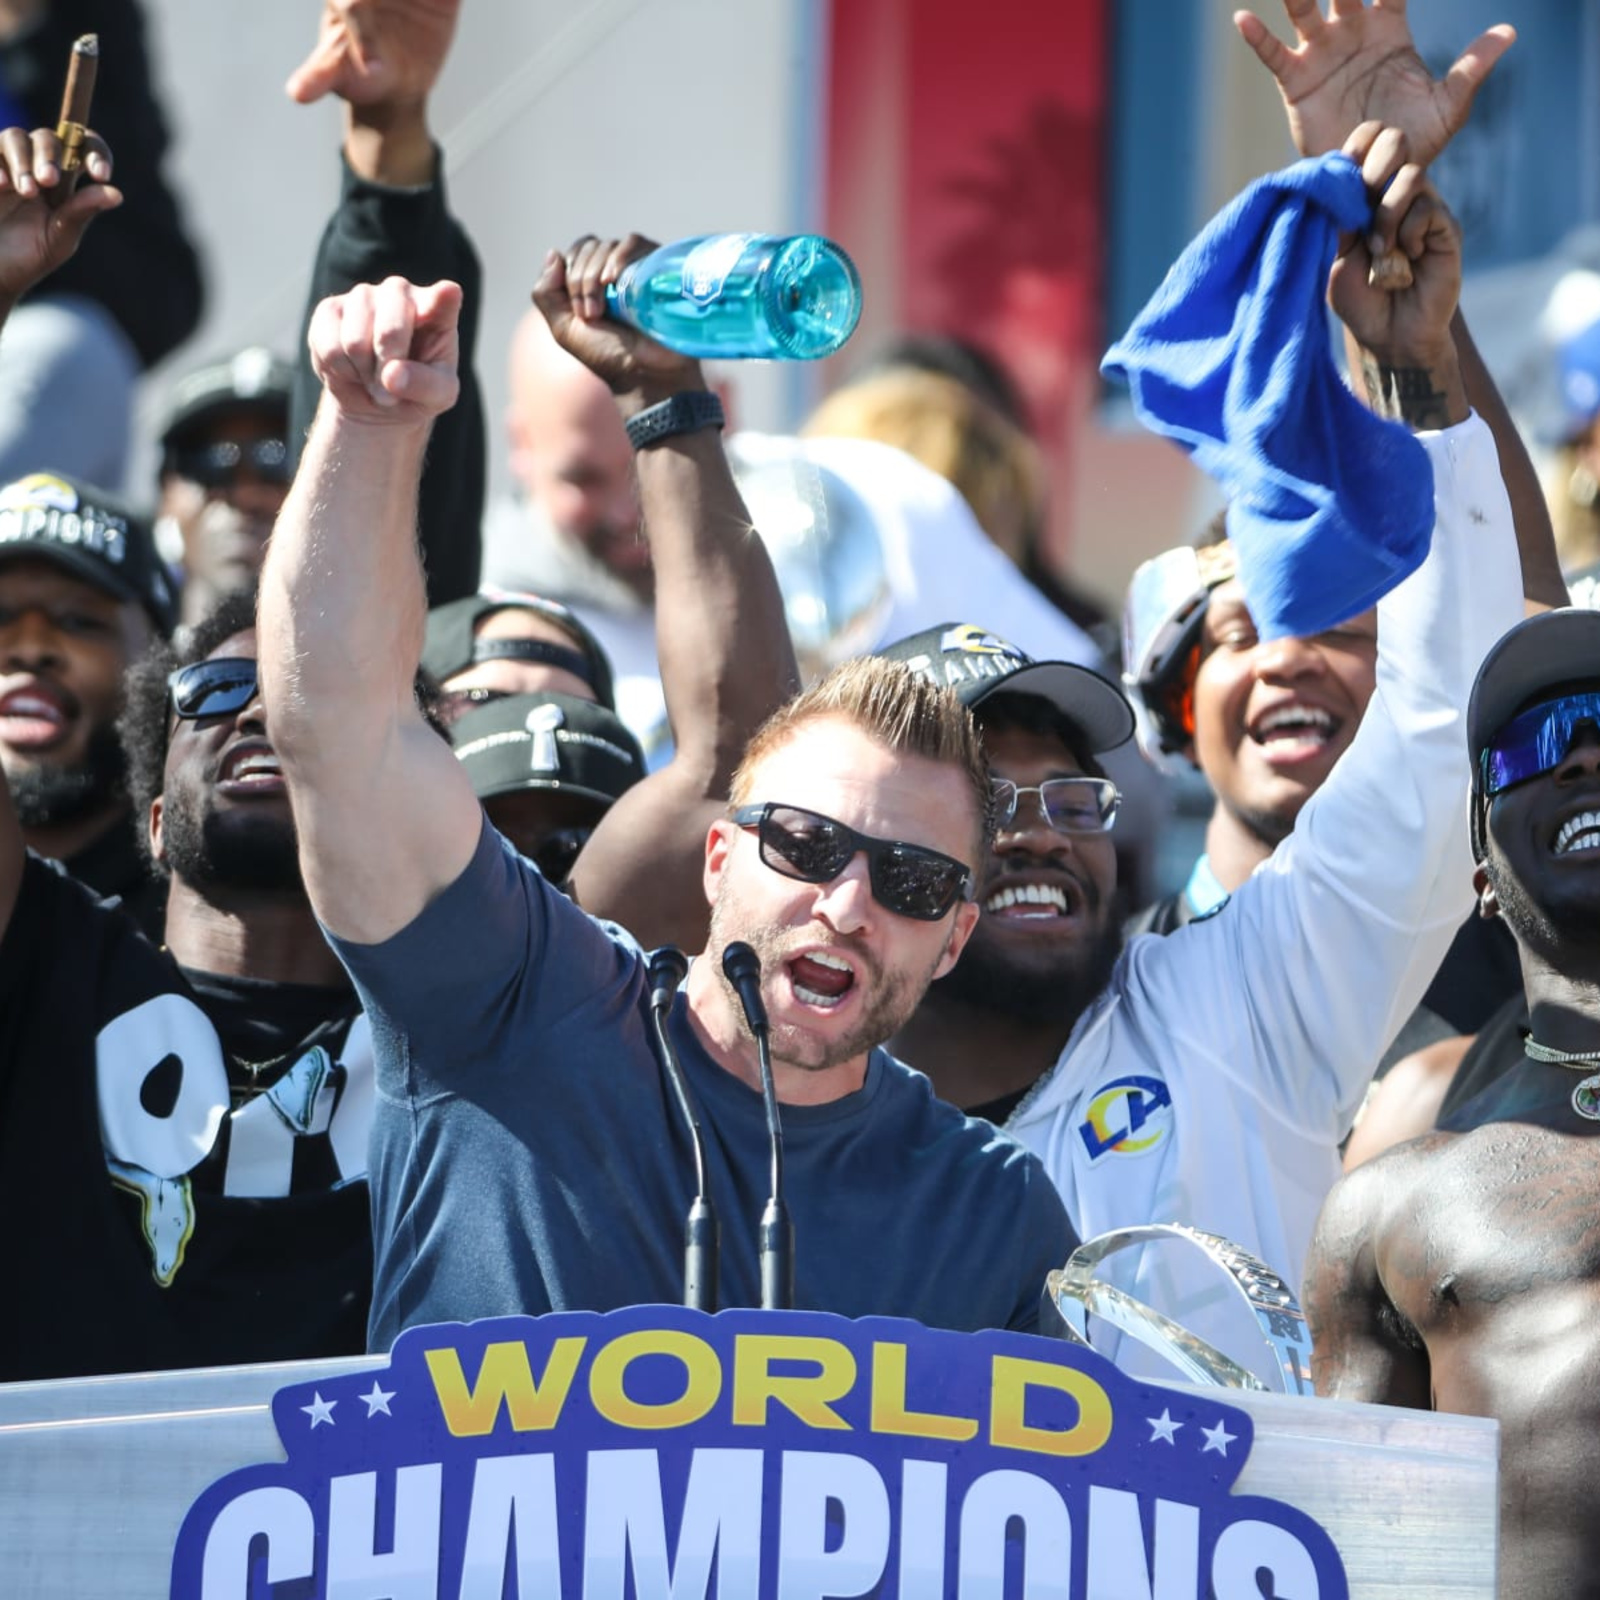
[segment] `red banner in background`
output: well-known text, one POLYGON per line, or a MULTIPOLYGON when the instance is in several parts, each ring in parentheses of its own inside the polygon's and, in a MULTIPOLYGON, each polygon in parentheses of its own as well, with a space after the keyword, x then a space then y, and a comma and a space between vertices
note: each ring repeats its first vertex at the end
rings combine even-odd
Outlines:
POLYGON ((970 4, 950 0, 832 0, 828 92, 827 230, 855 255, 867 286, 867 311, 855 345, 861 357, 898 332, 950 333, 969 339, 1001 359, 1025 396, 1052 475, 1052 553, 1059 559, 1065 545, 1066 469, 1102 342, 1103 181, 1109 42, 1106 0, 1028 0, 986 23, 970 4))

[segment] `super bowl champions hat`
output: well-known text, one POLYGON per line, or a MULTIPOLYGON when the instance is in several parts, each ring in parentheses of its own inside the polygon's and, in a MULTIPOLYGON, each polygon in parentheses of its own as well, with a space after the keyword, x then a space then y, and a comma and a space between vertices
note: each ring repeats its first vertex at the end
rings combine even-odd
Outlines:
POLYGON ((1503 727, 1524 705, 1561 685, 1600 681, 1600 611, 1582 607, 1569 607, 1536 614, 1512 627, 1490 650, 1478 672, 1469 699, 1467 729, 1474 784, 1479 782, 1483 753, 1503 727))
POLYGON ((1127 698, 1112 683, 1086 667, 1058 661, 1038 662, 1000 636, 975 624, 949 622, 933 627, 883 648, 879 656, 904 661, 922 676, 953 690, 968 708, 974 710, 991 696, 1002 693, 1031 695, 1052 705, 1081 732, 1092 754, 1117 748, 1133 736, 1135 717, 1127 698))
POLYGON ((589 684, 599 704, 609 710, 615 709, 612 669, 607 654, 597 638, 564 604, 532 594, 490 589, 434 608, 428 615, 421 665, 434 679, 441 682, 475 664, 496 658, 541 662, 563 668, 589 684), (546 640, 506 638, 481 640, 474 634, 479 621, 507 608, 534 612, 565 632, 576 648, 569 650, 546 640))
POLYGON ((528 789, 552 789, 588 798, 608 806, 647 774, 646 761, 637 740, 615 713, 594 702, 558 694, 507 695, 461 715, 452 730, 454 748, 480 800, 528 789))
POLYGON ((224 360, 204 366, 186 375, 174 386, 161 422, 159 437, 163 449, 170 449, 183 435, 215 415, 241 408, 282 409, 286 426, 294 372, 290 364, 263 347, 249 347, 224 360))
POLYGON ((164 637, 170 636, 176 622, 178 593, 156 550, 151 523, 118 498, 63 474, 34 473, 0 487, 0 560, 24 556, 47 559, 120 600, 140 603, 164 637))

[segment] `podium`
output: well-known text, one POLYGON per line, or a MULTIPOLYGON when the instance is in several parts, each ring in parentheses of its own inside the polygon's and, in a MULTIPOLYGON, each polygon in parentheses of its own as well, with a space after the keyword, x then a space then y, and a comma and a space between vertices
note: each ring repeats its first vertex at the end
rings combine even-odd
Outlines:
MULTIPOLYGON (((152 1600, 179 1593, 208 1600, 324 1595, 325 1574, 277 1586, 233 1570, 218 1545, 223 1521, 249 1497, 213 1488, 240 1468, 289 1473, 298 1452, 355 1449, 359 1426, 381 1432, 409 1403, 420 1417, 419 1374, 430 1371, 453 1435, 481 1434, 469 1474, 452 1477, 451 1452, 472 1442, 447 1435, 430 1408, 432 1434, 362 1474, 345 1458, 303 1465, 306 1484, 381 1479, 400 1461, 440 1455, 448 1510, 453 1483, 481 1485, 483 1454, 606 1447, 626 1442, 659 1447, 679 1421, 686 1446, 737 1441, 745 1460, 801 1443, 855 1453, 838 1457, 828 1490, 857 1531, 871 1522, 840 1485, 872 1477, 887 1486, 899 1544, 885 1560, 861 1546, 860 1561, 881 1560, 875 1586, 833 1589, 790 1584, 782 1592, 1068 1594, 1027 1566, 1020 1586, 985 1587, 956 1565, 956 1539, 977 1539, 977 1486, 958 1509, 957 1479, 992 1451, 1005 1467, 983 1483, 1022 1481, 1027 1447, 1051 1449, 1056 1428, 1087 1429, 1098 1402, 1090 1391, 1111 1397, 1095 1439, 1070 1459, 1037 1458, 1063 1484, 1094 1472, 1095 1455, 1119 1451, 1116 1471, 1071 1507, 1071 1564, 1108 1563, 1111 1511, 1123 1516, 1142 1461, 1176 1460, 1167 1447, 1190 1445, 1184 1469, 1216 1477, 1218 1495, 1258 1496, 1286 1507, 1287 1527, 1315 1524, 1332 1541, 1348 1589, 1330 1583, 1322 1566, 1316 1594, 1347 1592, 1354 1600, 1493 1600, 1496 1582, 1498 1424, 1480 1419, 1184 1385, 1135 1385, 1092 1354, 1024 1335, 930 1334, 912 1324, 879 1318, 850 1322, 816 1313, 726 1312, 715 1318, 663 1307, 409 1330, 391 1356, 0 1386, 0 1594, 8 1600, 152 1600), (545 1428, 546 1421, 519 1420, 515 1377, 490 1395, 490 1369, 531 1373, 547 1401, 565 1348, 587 1341, 570 1363, 572 1406, 599 1407, 605 1418, 586 1417, 594 1437, 565 1445, 556 1432, 517 1435, 506 1429, 545 1428), (935 1467, 952 1485, 948 1525, 939 1512, 951 1559, 935 1573, 912 1562, 911 1491, 924 1495, 935 1467), (971 1351, 996 1384, 985 1421, 951 1354, 971 1351), (740 1417, 741 1385, 758 1385, 769 1406, 763 1422, 740 1417), (1003 1423, 999 1376, 1024 1396, 1003 1423), (820 1401, 796 1399, 783 1385, 817 1382, 820 1401), (1039 1402, 1070 1398, 1072 1406, 1051 1414, 1039 1402), (204 1548, 210 1588, 195 1579, 204 1548), (917 1474, 885 1445, 917 1459, 917 1474)), ((473 1586, 444 1564, 436 1587, 397 1577, 392 1593, 437 1594, 441 1600, 502 1590, 473 1586)), ((731 1540, 737 1524, 722 1523, 722 1569, 707 1594, 740 1593, 731 1540)), ((1137 1574, 1115 1592, 1170 1600, 1176 1580, 1137 1574)), ((384 1539, 399 1539, 401 1512, 376 1513, 380 1570, 384 1539)), ((325 1489, 305 1488, 306 1518, 322 1518, 325 1489)), ((521 1500, 521 1558, 531 1548, 531 1500, 521 1500)), ((744 1592, 773 1592, 759 1557, 744 1592)), ((1172 1504, 1186 1492, 1169 1477, 1151 1491, 1172 1504)), ((783 1483, 784 1515, 799 1518, 800 1492, 783 1483)), ((1216 1507, 1197 1491, 1198 1524, 1205 1535, 1216 1507)), ((328 1539, 319 1519, 314 1549, 320 1575, 328 1539)), ((654 1593, 639 1571, 621 1592, 654 1593)), ((1312 1600, 1301 1588, 1245 1591, 1312 1600)), ((585 1595, 586 1585, 559 1584, 547 1592, 585 1595)), ((825 1539, 813 1547, 820 1564, 834 1559, 825 1539)), ((340 1592, 391 1594, 381 1583, 340 1592)), ((645 1522, 636 1520, 632 1546, 636 1559, 645 1522)))

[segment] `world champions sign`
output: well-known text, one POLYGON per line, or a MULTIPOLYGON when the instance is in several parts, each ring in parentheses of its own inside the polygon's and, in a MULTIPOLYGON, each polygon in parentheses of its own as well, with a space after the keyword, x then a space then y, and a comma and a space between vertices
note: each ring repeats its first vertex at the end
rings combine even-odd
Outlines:
POLYGON ((172 1562, 172 1600, 817 1600, 837 1596, 980 1600, 1345 1600, 1348 1585, 1331 1539, 1306 1513, 1274 1500, 1231 1493, 1253 1443, 1250 1416, 1210 1395, 1133 1382, 1091 1351, 1015 1333, 953 1334, 891 1319, 646 1307, 606 1314, 564 1314, 408 1330, 384 1367, 296 1384, 274 1394, 272 1417, 288 1461, 237 1469, 205 1489, 184 1517, 172 1562))

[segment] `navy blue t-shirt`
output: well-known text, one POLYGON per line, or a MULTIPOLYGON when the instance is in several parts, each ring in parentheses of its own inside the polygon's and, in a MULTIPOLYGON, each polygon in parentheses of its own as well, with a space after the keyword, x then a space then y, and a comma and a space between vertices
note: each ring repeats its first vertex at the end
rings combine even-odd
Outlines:
MULTIPOLYGON (((650 1040, 645 962, 633 941, 578 910, 488 826, 465 873, 400 933, 376 947, 333 941, 357 985, 373 1031, 378 1087, 370 1170, 376 1248, 370 1347, 386 1351, 405 1326, 504 1315, 682 1301, 683 1221, 695 1188, 689 1139, 650 1040)), ((935 1098, 926 1078, 875 1050, 862 1089, 822 1105, 784 1105, 785 1186, 796 1234, 796 1306, 854 1315, 901 1315, 941 1328, 1037 1328, 1044 1277, 1078 1242, 1043 1166, 1006 1136, 935 1098)), ((709 1189, 722 1226, 721 1305, 758 1305, 757 1223, 768 1193, 768 1150, 761 1096, 716 1063, 698 1043, 680 995, 669 1023, 706 1128, 709 1189)))

